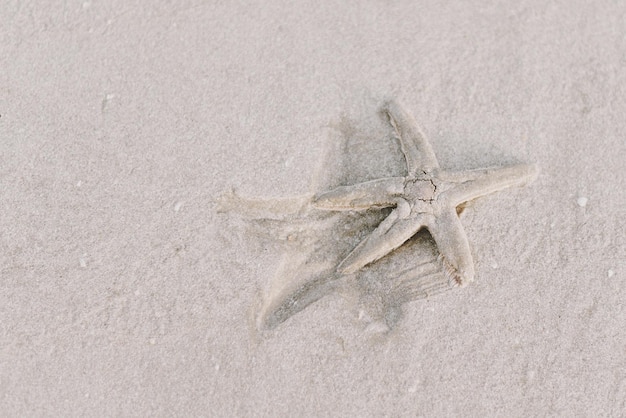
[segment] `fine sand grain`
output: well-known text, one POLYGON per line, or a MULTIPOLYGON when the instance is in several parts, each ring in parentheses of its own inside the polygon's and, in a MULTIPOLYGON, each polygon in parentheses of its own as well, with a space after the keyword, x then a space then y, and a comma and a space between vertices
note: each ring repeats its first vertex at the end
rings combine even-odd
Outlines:
POLYGON ((626 410, 626 117, 626 2, 552 1, 526 0, 489 2, 413 1, 319 2, 85 1, 67 2, 6 0, 0 10, 0 416, 622 416, 626 410), (435 282, 417 282, 437 258, 436 247, 426 230, 349 280, 333 278, 334 268, 390 211, 320 212, 306 203, 315 193, 386 176, 404 175, 403 151, 377 113, 384 99, 400 99, 423 129, 441 166, 453 171, 536 162, 542 171, 533 185, 483 197, 466 206, 461 219, 474 259, 475 277, 471 285, 424 298, 423 290, 435 282))

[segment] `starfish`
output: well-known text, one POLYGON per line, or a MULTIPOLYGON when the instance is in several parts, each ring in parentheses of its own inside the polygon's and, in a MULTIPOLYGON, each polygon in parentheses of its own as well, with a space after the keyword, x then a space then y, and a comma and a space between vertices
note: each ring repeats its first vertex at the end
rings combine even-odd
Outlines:
POLYGON ((406 176, 383 178, 353 185, 343 186, 314 197, 314 206, 320 209, 337 211, 377 209, 395 207, 371 234, 358 244, 336 267, 339 274, 352 274, 369 264, 383 257, 399 247, 422 228, 428 229, 437 246, 444 269, 452 284, 465 286, 475 278, 474 265, 468 240, 458 215, 457 207, 466 202, 508 187, 524 185, 533 181, 538 174, 538 166, 523 164, 455 172, 441 169, 429 143, 411 116, 394 100, 383 105, 383 111, 394 130, 395 136, 399 141, 405 158, 408 172, 406 176))

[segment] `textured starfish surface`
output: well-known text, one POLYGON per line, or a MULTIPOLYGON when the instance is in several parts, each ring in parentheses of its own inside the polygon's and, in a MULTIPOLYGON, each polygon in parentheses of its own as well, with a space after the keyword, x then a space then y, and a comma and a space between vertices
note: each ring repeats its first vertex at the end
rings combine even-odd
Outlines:
POLYGON ((475 274, 473 261, 467 237, 457 213, 457 207, 463 203, 508 187, 527 184, 535 179, 538 173, 537 165, 518 165, 454 172, 441 169, 429 143, 412 118, 396 101, 390 101, 384 105, 383 110, 393 128, 406 160, 408 174, 404 177, 389 177, 347 186, 343 186, 316 196, 314 202, 315 207, 326 210, 361 210, 395 207, 371 234, 358 244, 337 267, 338 274, 350 274, 383 257, 404 243, 422 228, 428 229, 438 248, 445 271, 457 285, 464 286, 473 280, 475 274))

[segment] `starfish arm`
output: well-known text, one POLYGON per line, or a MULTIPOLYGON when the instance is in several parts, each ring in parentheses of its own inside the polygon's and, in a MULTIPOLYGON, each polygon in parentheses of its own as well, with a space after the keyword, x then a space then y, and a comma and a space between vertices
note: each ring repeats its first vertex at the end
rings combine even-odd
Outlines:
POLYGON ((342 186, 315 197, 313 204, 316 208, 328 210, 364 210, 373 207, 377 207, 382 208, 396 205, 399 197, 404 192, 404 178, 400 177, 390 177, 366 182, 348 186, 342 186))
POLYGON ((359 243, 349 255, 341 262, 337 268, 338 272, 345 274, 350 274, 355 272, 367 265, 381 258, 402 245, 406 241, 414 235, 418 230, 425 225, 421 217, 413 218, 403 218, 398 214, 402 212, 402 208, 398 208, 393 211, 369 236, 359 243))
POLYGON ((414 174, 420 171, 431 171, 439 166, 435 155, 428 141, 410 114, 409 115, 397 101, 391 101, 385 104, 383 110, 388 117, 390 123, 394 129, 396 135, 400 143, 402 151, 405 157, 409 174, 414 174))
POLYGON ((537 165, 526 165, 522 164, 505 167, 490 168, 457 173, 449 173, 442 175, 442 178, 448 181, 459 182, 441 196, 451 204, 455 206, 468 201, 509 187, 520 186, 532 182, 537 176, 539 171, 537 165))
POLYGON ((475 274, 473 260, 470 249, 468 240, 463 227, 457 214, 454 208, 443 212, 436 217, 435 221, 427 226, 431 234, 437 245, 446 272, 459 286, 464 286, 473 280, 475 274))

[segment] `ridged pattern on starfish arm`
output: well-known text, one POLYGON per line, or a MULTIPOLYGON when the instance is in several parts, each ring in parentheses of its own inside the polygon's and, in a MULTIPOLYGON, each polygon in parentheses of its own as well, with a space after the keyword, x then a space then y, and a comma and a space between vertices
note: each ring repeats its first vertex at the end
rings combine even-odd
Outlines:
POLYGON ((442 173, 441 178, 445 178, 449 182, 457 183, 440 197, 449 200, 449 204, 455 207, 463 203, 509 187, 520 186, 532 182, 538 176, 538 169, 536 165, 519 164, 505 167, 495 167, 452 173, 442 173))
POLYGON ((439 250, 444 270, 452 282, 464 286, 473 280, 475 274, 473 261, 468 240, 456 211, 456 207, 465 202, 506 188, 525 184, 534 180, 539 172, 536 165, 519 165, 455 172, 441 170, 430 145, 410 115, 395 100, 384 104, 383 109, 399 141, 406 160, 408 175, 403 178, 395 177, 371 181, 350 186, 343 186, 317 196, 313 203, 318 209, 333 210, 361 210, 396 206, 389 216, 338 265, 337 271, 342 274, 350 274, 383 257, 400 246, 424 226, 429 230, 439 250))
POLYGON ((350 274, 357 271, 366 265, 381 258, 402 245, 420 229, 424 226, 424 221, 422 217, 403 219, 399 216, 399 209, 395 209, 391 213, 371 234, 358 244, 355 248, 340 264, 336 269, 343 274, 350 274))
POLYGON ((446 273, 457 285, 465 285, 473 280, 475 272, 471 253, 468 240, 455 208, 442 211, 435 219, 435 222, 427 226, 427 227, 439 250, 441 259, 446 273))
POLYGON ((383 107, 383 112, 387 115, 389 122, 394 129, 396 137, 400 142, 401 148, 406 160, 408 173, 413 174, 419 171, 430 171, 439 167, 436 157, 427 139, 411 115, 406 112, 400 104, 395 101, 389 101, 383 107))
POLYGON ((342 186, 316 197, 314 202, 316 206, 321 209, 340 210, 364 210, 372 208, 382 208, 395 206, 399 197, 404 193, 404 177, 393 177, 391 178, 384 178, 348 186, 342 186))

